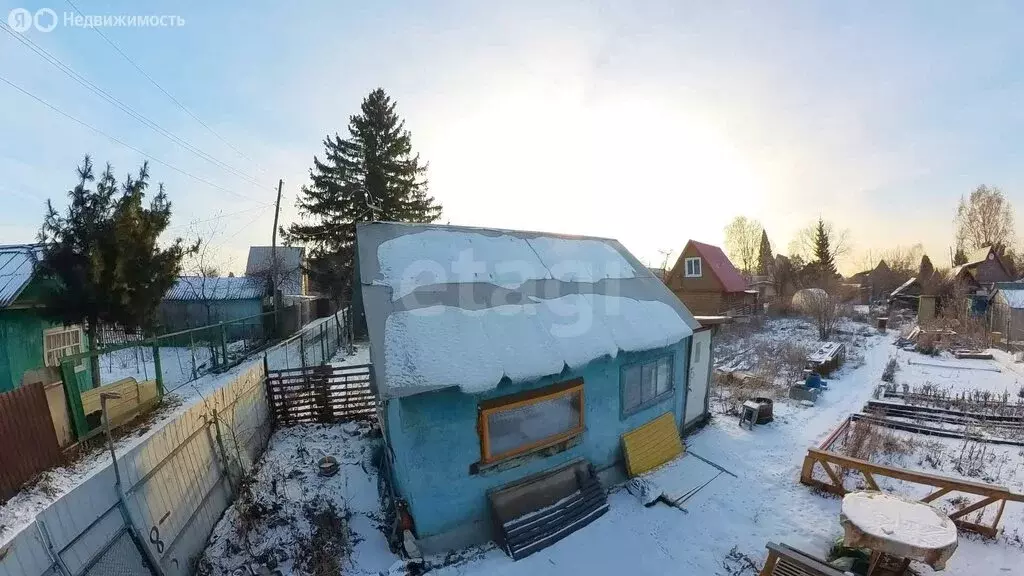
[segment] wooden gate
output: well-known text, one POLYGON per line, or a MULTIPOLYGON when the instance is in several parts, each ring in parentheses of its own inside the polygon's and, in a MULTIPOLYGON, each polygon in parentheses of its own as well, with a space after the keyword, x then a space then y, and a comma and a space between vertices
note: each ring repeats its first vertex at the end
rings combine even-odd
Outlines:
POLYGON ((57 440, 43 384, 37 382, 0 395, 0 502, 5 501, 20 490, 21 486, 37 474, 61 463, 62 456, 57 440))
POLYGON ((371 386, 370 365, 343 366, 324 365, 318 366, 267 371, 267 395, 275 424, 285 426, 306 423, 333 423, 376 418, 377 400, 371 386))

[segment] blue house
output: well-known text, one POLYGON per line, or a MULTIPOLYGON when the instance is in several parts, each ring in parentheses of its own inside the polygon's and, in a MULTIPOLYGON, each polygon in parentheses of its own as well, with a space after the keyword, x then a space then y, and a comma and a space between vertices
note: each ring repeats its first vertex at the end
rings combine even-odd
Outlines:
POLYGON ((680 430, 706 418, 711 337, 666 286, 615 240, 502 230, 376 222, 358 225, 356 310, 365 313, 376 392, 383 403, 381 417, 393 491, 406 503, 420 548, 428 552, 460 547, 499 536, 494 495, 505 487, 520 485, 581 462, 606 485, 624 477, 621 435, 670 412, 680 430))

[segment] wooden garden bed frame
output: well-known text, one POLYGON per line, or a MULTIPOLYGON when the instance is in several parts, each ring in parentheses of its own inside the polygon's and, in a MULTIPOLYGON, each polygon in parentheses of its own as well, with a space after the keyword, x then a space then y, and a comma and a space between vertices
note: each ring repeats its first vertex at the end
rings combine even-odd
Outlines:
POLYGON ((960 529, 975 532, 988 537, 995 537, 1007 501, 1024 502, 1024 495, 1015 493, 1004 487, 967 481, 878 464, 830 452, 831 447, 840 436, 849 430, 852 419, 848 419, 831 433, 819 447, 809 448, 802 467, 800 482, 836 495, 843 496, 849 492, 844 485, 843 479, 847 470, 859 471, 870 490, 881 490, 874 476, 883 476, 936 488, 920 501, 928 503, 955 492, 982 497, 980 499, 962 509, 952 512, 950 517, 960 529), (998 507, 994 520, 988 525, 971 522, 964 517, 991 505, 998 507), (814 476, 815 466, 821 466, 826 473, 829 481, 818 480, 814 476))

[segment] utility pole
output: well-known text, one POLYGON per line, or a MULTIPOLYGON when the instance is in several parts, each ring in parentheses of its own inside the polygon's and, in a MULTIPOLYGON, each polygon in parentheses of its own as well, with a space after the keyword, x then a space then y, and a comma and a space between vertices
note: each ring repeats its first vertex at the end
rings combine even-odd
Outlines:
POLYGON ((274 318, 275 323, 274 328, 276 332, 280 333, 279 302, 278 292, 276 278, 278 271, 276 247, 276 241, 281 195, 283 184, 283 179, 279 179, 279 185, 278 185, 272 234, 272 248, 271 255, 272 265, 270 277, 270 284, 272 291, 274 318))

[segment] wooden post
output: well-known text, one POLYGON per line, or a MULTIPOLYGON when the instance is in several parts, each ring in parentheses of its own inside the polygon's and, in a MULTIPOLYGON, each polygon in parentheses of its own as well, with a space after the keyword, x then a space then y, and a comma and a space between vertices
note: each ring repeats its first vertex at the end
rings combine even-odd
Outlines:
POLYGON ((77 439, 81 440, 88 434, 89 430, 85 416, 81 398, 81 392, 78 384, 77 375, 74 369, 75 360, 66 360, 61 363, 61 374, 65 392, 66 399, 70 412, 72 423, 77 439))
POLYGON ((154 338, 153 343, 152 350, 154 361, 154 376, 156 384, 158 398, 162 398, 165 392, 164 388, 160 355, 160 349, 158 345, 158 340, 154 338))
POLYGON ((226 330, 224 322, 219 322, 220 330, 220 335, 222 354, 222 365, 223 369, 226 369, 228 365, 228 358, 227 345, 226 330))
POLYGON ((327 355, 326 357, 327 349, 325 339, 325 323, 321 321, 320 328, 320 339, 321 355, 322 363, 325 364, 327 363, 327 355))

